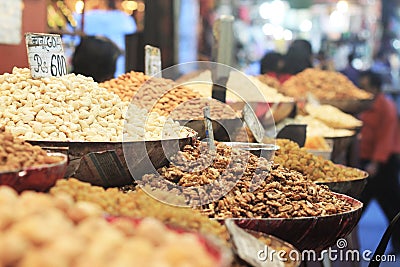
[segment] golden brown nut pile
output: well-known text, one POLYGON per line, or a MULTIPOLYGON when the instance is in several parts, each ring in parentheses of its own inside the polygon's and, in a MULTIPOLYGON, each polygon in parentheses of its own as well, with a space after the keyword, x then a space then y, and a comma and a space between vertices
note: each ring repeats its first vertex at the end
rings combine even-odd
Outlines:
POLYGON ((324 159, 307 152, 306 148, 300 148, 296 142, 284 139, 277 139, 276 144, 281 148, 275 152, 274 162, 275 162, 289 169, 298 171, 299 172, 312 181, 329 182, 342 181, 358 179, 365 177, 365 173, 360 170, 335 164, 332 161, 324 159))
POLYGON ((278 89, 281 87, 280 81, 275 78, 271 76, 264 74, 265 75, 260 75, 256 77, 263 83, 269 86, 270 87, 278 89))
MULTIPOLYGON (((159 172, 163 178, 169 181, 163 189, 170 190, 175 194, 185 196, 188 203, 197 205, 200 201, 217 195, 226 188, 231 188, 228 193, 210 204, 206 204, 201 207, 202 211, 212 218, 248 217, 253 218, 286 218, 312 216, 321 216, 340 213, 351 210, 351 204, 338 198, 325 186, 318 185, 308 180, 301 174, 295 171, 290 171, 276 164, 271 167, 269 162, 263 158, 259 158, 245 151, 233 149, 221 143, 218 144, 214 159, 204 152, 206 149, 204 143, 198 143, 194 146, 187 146, 171 161, 175 162, 168 167, 161 168, 159 172), (201 200, 197 186, 211 185, 206 196, 202 195, 201 200), (184 187, 193 187, 193 191, 186 192, 181 189, 184 187), (183 186, 179 188, 173 188, 174 183, 183 186)), ((156 188, 162 187, 153 174, 143 176, 143 183, 156 188)))
POLYGON ((148 76, 141 72, 135 72, 133 71, 128 73, 123 74, 118 77, 102 83, 101 82, 100 86, 106 88, 110 91, 118 95, 122 100, 126 102, 130 102, 135 94, 143 84, 152 77, 148 76))
POLYGON ((282 93, 295 98, 304 98, 307 96, 307 92, 311 92, 317 99, 324 100, 343 100, 348 99, 352 100, 363 99, 371 99, 372 95, 369 93, 356 87, 346 76, 338 72, 321 70, 317 69, 309 68, 292 77, 284 83, 280 90, 282 93))
POLYGON ((101 187, 93 186, 88 183, 81 182, 75 179, 57 181, 57 185, 50 190, 52 195, 67 194, 71 196, 77 201, 85 201, 98 204, 105 212, 114 215, 120 215, 140 218, 145 217, 152 217, 166 223, 207 234, 213 234, 220 237, 224 240, 228 240, 228 234, 226 228, 215 221, 211 221, 205 216, 196 211, 186 208, 174 207, 163 203, 156 200, 140 189, 125 193, 116 188, 110 188, 106 190, 101 187))
POLYGON ((95 266, 99 267, 116 266, 215 266, 215 262, 194 234, 189 233, 179 234, 169 230, 157 220, 145 219, 137 227, 125 219, 119 219, 112 224, 108 223, 103 217, 103 212, 100 207, 92 203, 84 202, 74 202, 71 196, 64 194, 54 196, 26 191, 19 195, 8 187, 2 186, 0 190, 0 266, 20 267, 37 266, 46 267, 63 266, 78 267, 95 266))
POLYGON ((101 84, 102 87, 104 87, 120 96, 123 101, 134 101, 135 104, 150 111, 156 112, 166 117, 171 112, 179 105, 191 99, 200 98, 200 95, 189 88, 179 85, 171 80, 160 78, 154 78, 147 76, 140 72, 135 72, 134 71, 122 75, 117 78, 101 84))
POLYGON ((5 131, 4 127, 0 127, 0 172, 7 171, 18 171, 26 168, 31 167, 60 162, 63 158, 55 156, 48 156, 47 153, 38 146, 33 146, 30 144, 19 138, 14 137, 9 131, 5 131))
POLYGON ((170 117, 175 120, 196 120, 204 118, 203 111, 204 107, 210 106, 210 112, 211 118, 216 120, 221 119, 230 119, 239 118, 235 111, 231 107, 226 104, 214 99, 197 98, 195 99, 189 100, 179 105, 176 109, 171 112, 170 117))

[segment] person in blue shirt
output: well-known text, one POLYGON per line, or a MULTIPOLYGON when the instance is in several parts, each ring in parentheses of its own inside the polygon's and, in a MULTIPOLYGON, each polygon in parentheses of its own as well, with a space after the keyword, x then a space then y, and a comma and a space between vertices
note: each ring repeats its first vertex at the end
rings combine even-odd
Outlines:
MULTIPOLYGON (((118 46, 122 53, 117 60, 116 70, 113 77, 116 77, 125 73, 125 35, 134 33, 137 29, 136 24, 133 18, 124 12, 118 9, 116 5, 117 0, 98 0, 96 4, 92 9, 85 11, 84 18, 84 27, 83 31, 85 35, 92 36, 101 36, 106 37, 113 41, 118 46)), ((76 30, 80 30, 82 14, 76 14, 75 17, 78 25, 76 30)))

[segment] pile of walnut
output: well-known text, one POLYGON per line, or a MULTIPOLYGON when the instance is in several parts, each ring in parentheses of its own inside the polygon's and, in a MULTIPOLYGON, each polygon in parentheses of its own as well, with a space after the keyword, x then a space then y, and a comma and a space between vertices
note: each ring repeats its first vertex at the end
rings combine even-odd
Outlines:
POLYGON ((276 144, 281 148, 275 152, 274 162, 275 162, 289 169, 298 171, 310 180, 322 182, 332 182, 358 179, 366 177, 366 173, 360 170, 354 168, 338 165, 329 160, 327 160, 309 153, 306 148, 300 148, 296 142, 284 139, 277 139, 276 144))
POLYGON ((161 115, 166 116, 182 103, 195 98, 201 98, 200 94, 196 93, 189 88, 179 85, 171 80, 160 78, 154 78, 147 76, 140 72, 136 72, 132 71, 112 80, 105 82, 99 85, 117 94, 124 101, 133 101, 136 105, 149 111, 156 112, 161 115))
POLYGON ((38 146, 33 146, 30 144, 19 138, 14 137, 10 132, 6 131, 4 127, 0 127, 0 172, 7 171, 18 171, 26 168, 31 167, 60 162, 63 158, 55 156, 48 156, 47 153, 38 146))
POLYGON ((200 199, 200 195, 204 198, 212 198, 227 188, 231 189, 219 200, 201 206, 202 211, 212 218, 246 217, 253 218, 285 218, 315 216, 323 216, 345 212, 352 209, 351 204, 337 197, 325 186, 321 186, 309 181, 301 174, 295 171, 290 171, 276 164, 272 165, 264 158, 259 158, 245 151, 233 149, 221 143, 217 144, 216 154, 212 157, 206 152, 205 144, 200 142, 192 146, 187 146, 173 158, 171 166, 159 169, 159 174, 169 182, 163 183, 158 182, 154 174, 144 176, 141 182, 156 189, 170 190, 175 194, 184 196, 189 204, 196 205, 207 199, 200 199), (207 196, 200 194, 198 186, 210 185, 207 196), (181 190, 187 187, 193 187, 193 191, 181 190), (182 186, 176 188, 176 184, 182 186))
POLYGON ((215 260, 194 233, 177 233, 170 230, 159 221, 152 219, 144 219, 137 226, 127 219, 120 218, 110 223, 105 220, 103 212, 99 206, 92 203, 79 201, 75 202, 71 197, 65 194, 60 194, 55 196, 27 191, 19 195, 11 188, 3 186, 0 189, 0 266, 18 267, 39 266, 43 267, 66 266, 82 267, 91 266, 103 267, 110 266, 191 266, 195 267, 216 266, 215 260))

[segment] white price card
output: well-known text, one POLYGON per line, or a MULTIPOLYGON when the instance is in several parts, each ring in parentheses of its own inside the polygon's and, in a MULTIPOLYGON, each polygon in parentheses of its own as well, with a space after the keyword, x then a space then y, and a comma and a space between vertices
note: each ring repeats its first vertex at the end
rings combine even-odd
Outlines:
POLYGON ((27 49, 29 66, 30 66, 31 74, 33 78, 39 78, 55 76, 62 76, 67 74, 67 69, 66 60, 64 54, 61 36, 56 34, 32 33, 25 33, 25 40, 27 49))
POLYGON ((161 66, 162 68, 161 59, 161 52, 159 48, 148 45, 146 45, 145 48, 145 74, 149 76, 153 76, 159 78, 161 78, 161 66))

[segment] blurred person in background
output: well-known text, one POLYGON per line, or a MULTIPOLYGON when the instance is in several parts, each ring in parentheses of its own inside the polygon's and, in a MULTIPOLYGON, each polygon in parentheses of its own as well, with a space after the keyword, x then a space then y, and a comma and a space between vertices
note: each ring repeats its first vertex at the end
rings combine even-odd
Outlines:
POLYGON ((291 43, 285 56, 284 57, 284 65, 282 69, 282 73, 292 75, 294 75, 308 68, 313 67, 313 55, 311 43, 309 41, 302 39, 296 39, 291 43))
POLYGON ((350 53, 347 57, 347 63, 346 67, 342 70, 340 72, 346 76, 349 80, 353 82, 354 85, 358 86, 360 72, 355 68, 353 67, 352 63, 355 58, 355 53, 350 53))
POLYGON ((325 51, 322 50, 321 49, 315 57, 314 68, 317 68, 323 70, 333 71, 335 70, 333 61, 332 60, 325 51))
POLYGON ((288 79, 291 75, 286 74, 282 73, 283 68, 284 64, 284 57, 283 55, 279 53, 274 51, 270 51, 265 54, 261 60, 260 65, 261 63, 261 74, 273 77, 277 79, 280 83, 282 83, 288 79))
MULTIPOLYGON (((121 10, 117 9, 117 5, 121 0, 87 0, 86 3, 84 18, 84 34, 90 36, 101 36, 106 37, 113 41, 123 53, 118 58, 116 65, 116 70, 113 76, 113 78, 125 73, 125 35, 135 33, 137 28, 133 18, 121 10)), ((82 14, 76 14, 75 17, 78 27, 78 31, 81 24, 82 14)))
POLYGON ((72 58, 73 72, 77 74, 80 74, 91 77, 97 82, 103 82, 112 79, 116 70, 117 59, 121 54, 119 47, 112 41, 108 38, 99 36, 86 36, 81 38, 81 42, 76 48, 72 58))
MULTIPOLYGON (((400 152, 400 144, 398 131, 398 120, 396 107, 394 103, 382 93, 382 77, 377 73, 370 70, 360 73, 359 80, 359 87, 375 95, 372 107, 360 114, 360 118, 363 122, 363 126, 361 130, 360 151, 361 167, 369 173, 368 182, 362 194, 361 200, 364 204, 364 211, 372 199, 376 199, 389 222, 391 221, 400 210, 400 188, 398 179, 399 173, 399 163, 398 156, 400 152)), ((400 253, 400 227, 396 227, 392 235, 393 253, 397 254, 400 253)))

